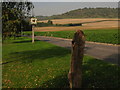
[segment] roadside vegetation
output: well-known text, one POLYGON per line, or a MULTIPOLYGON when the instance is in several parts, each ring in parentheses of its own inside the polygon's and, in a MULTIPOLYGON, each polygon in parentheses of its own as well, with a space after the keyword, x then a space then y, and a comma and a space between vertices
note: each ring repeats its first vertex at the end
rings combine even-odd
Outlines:
MULTIPOLYGON (((53 45, 52 44, 41 41, 36 40, 34 44, 31 43, 31 39, 29 38, 19 37, 19 38, 15 40, 11 39, 7 40, 3 43, 3 53, 2 72, 3 70, 2 77, 2 84, 3 88, 68 88, 69 86, 69 84, 67 76, 68 72, 69 72, 70 64, 71 51, 67 49, 53 45)), ((98 60, 89 56, 84 56, 83 67, 83 79, 82 83, 83 83, 82 87, 87 88, 115 88, 120 87, 118 83, 120 83, 120 81, 118 78, 119 75, 120 77, 120 67, 119 67, 116 65, 98 60)))
POLYGON ((2 2, 1 6, 2 8, 2 18, 1 16, 2 20, 2 38, 3 40, 7 38, 12 37, 20 36, 21 35, 21 31, 23 30, 27 30, 30 29, 31 31, 31 26, 29 22, 29 19, 28 14, 29 16, 31 11, 34 7, 34 5, 30 2, 24 2, 26 1, 20 2, 16 2, 19 0, 14 0, 14 2, 9 2, 11 1, 7 0, 7 2, 2 2))
MULTIPOLYGON (((86 37, 86 41, 100 42, 103 43, 118 44, 120 44, 120 42, 118 42, 118 35, 119 37, 118 29, 108 29, 110 30, 106 29, 97 29, 95 30, 84 30, 85 35, 86 37)), ((40 36, 47 36, 58 37, 63 38, 72 39, 73 35, 74 35, 75 31, 55 31, 53 32, 35 32, 35 35, 40 36)), ((23 34, 27 35, 31 35, 31 31, 27 31, 29 32, 23 32, 23 34)))

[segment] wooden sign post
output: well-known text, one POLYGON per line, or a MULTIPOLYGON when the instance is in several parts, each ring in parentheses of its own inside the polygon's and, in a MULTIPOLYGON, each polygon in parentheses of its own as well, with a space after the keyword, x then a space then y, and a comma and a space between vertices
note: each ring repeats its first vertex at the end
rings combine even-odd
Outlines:
POLYGON ((32 43, 34 43, 34 25, 32 25, 32 43))
POLYGON ((32 27, 32 43, 34 43, 34 28, 37 23, 37 19, 35 18, 31 18, 31 22, 30 20, 32 27))
POLYGON ((70 85, 70 88, 81 88, 82 82, 82 64, 84 53, 85 41, 85 37, 83 31, 79 30, 74 34, 74 37, 72 41, 72 50, 71 65, 70 70, 68 76, 69 81, 70 85))

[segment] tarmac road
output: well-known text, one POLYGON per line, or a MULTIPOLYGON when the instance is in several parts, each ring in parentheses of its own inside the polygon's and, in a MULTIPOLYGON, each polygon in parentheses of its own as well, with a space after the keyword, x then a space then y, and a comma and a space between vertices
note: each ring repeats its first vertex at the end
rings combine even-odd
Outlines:
MULTIPOLYGON (((120 53, 118 51, 120 50, 118 50, 120 46, 116 45, 105 44, 101 43, 90 42, 86 41, 85 48, 85 54, 93 57, 97 59, 103 60, 109 62, 119 65, 118 62, 120 61, 118 61, 119 59, 118 58, 120 57, 120 53)), ((72 39, 68 39, 58 38, 53 37, 39 36, 35 36, 35 38, 39 40, 48 42, 54 44, 58 46, 64 47, 70 49, 71 49, 71 43, 72 39)))

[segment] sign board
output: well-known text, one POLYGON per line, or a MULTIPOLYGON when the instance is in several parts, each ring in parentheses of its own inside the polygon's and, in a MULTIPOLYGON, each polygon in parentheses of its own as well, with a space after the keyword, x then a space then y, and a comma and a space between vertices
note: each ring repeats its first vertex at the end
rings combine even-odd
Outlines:
POLYGON ((32 25, 36 25, 37 23, 37 18, 31 18, 30 22, 31 22, 32 25))

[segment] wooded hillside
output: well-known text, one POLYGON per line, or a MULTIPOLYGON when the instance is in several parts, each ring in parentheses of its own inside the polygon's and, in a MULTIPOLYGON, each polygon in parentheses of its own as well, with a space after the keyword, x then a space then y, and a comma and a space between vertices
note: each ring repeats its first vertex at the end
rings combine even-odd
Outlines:
POLYGON ((72 18, 117 18, 118 16, 118 8, 82 8, 84 9, 79 9, 70 11, 59 15, 47 16, 37 16, 38 20, 53 19, 57 19, 72 18))

